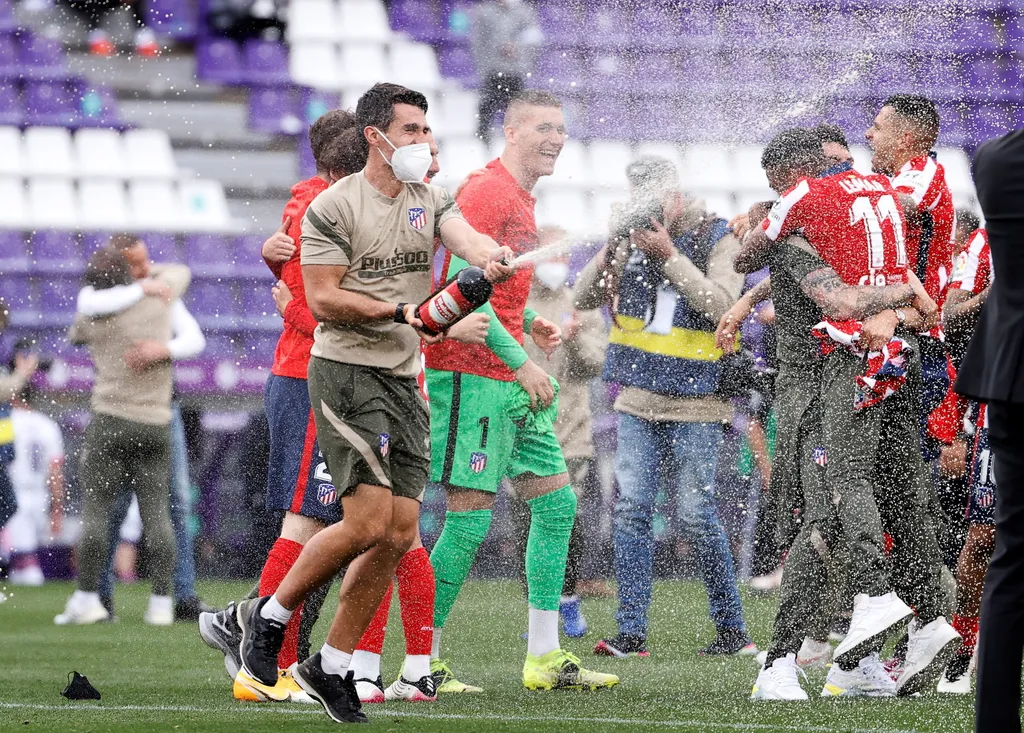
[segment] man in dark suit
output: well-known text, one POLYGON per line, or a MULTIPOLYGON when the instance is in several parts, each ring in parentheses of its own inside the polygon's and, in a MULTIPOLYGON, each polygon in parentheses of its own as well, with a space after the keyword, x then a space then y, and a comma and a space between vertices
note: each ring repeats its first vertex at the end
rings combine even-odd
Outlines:
POLYGON ((962 364, 955 389, 962 395, 988 403, 989 429, 998 494, 995 510, 996 548, 987 574, 981 613, 976 711, 976 730, 980 733, 1017 733, 1021 731, 1020 714, 1021 693, 1020 678, 1024 641, 1024 447, 1024 128, 982 145, 974 157, 973 176, 986 221, 993 263, 993 286, 962 364))

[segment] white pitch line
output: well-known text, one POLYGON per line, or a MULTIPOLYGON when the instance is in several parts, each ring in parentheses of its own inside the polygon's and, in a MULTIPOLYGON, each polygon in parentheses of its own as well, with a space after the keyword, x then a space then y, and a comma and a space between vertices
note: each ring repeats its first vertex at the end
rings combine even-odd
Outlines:
MULTIPOLYGON (((815 726, 797 726, 777 724, 742 723, 730 723, 699 720, 663 720, 580 717, 558 717, 556 721, 612 725, 654 726, 668 728, 680 728, 691 727, 721 730, 750 731, 768 730, 807 733, 921 733, 912 729, 864 728, 842 728, 815 726)), ((210 708, 182 705, 104 705, 88 703, 77 705, 71 703, 63 705, 0 702, 0 709, 19 709, 53 711, 129 712, 134 711, 219 713, 253 712, 258 713, 269 712, 293 715, 323 715, 319 707, 302 708, 289 706, 240 706, 236 708, 210 708)), ((546 716, 525 716, 486 714, 424 713, 401 711, 370 710, 370 716, 374 718, 401 717, 405 718, 459 720, 488 720, 522 722, 550 722, 553 718, 546 716)))

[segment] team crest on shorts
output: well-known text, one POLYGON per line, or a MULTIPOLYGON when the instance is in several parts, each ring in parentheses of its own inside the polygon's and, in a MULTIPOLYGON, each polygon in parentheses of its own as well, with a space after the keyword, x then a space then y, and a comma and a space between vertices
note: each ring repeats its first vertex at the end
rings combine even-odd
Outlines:
POLYGON ((390 451, 390 436, 386 433, 379 434, 379 450, 382 458, 386 458, 390 451))
POLYGON ((812 456, 814 462, 818 465, 824 467, 827 463, 827 454, 825 449, 821 447, 815 447, 812 456))
POLYGON ((331 484, 323 484, 319 487, 317 496, 318 500, 322 505, 327 506, 334 504, 337 498, 337 494, 336 487, 331 484))
POLYGON ((478 474, 483 472, 486 468, 487 462, 487 457, 485 453, 481 452, 473 452, 471 455, 469 464, 471 471, 478 474))
POLYGON ((408 212, 409 222, 412 227, 418 231, 423 229, 425 227, 427 220, 425 209, 421 207, 409 207, 408 212))
POLYGON ((991 487, 985 486, 975 486, 974 490, 975 494, 975 502, 978 507, 986 509, 994 505, 995 493, 991 487))

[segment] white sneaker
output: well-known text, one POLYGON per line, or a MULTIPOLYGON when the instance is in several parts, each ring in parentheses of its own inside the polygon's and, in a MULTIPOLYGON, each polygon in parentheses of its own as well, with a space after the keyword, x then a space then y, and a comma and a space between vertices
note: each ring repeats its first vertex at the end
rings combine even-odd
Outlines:
POLYGON ((962 652, 955 655, 947 666, 942 678, 937 686, 937 693, 960 695, 969 695, 972 690, 972 681, 977 659, 976 653, 972 655, 965 669, 963 662, 965 656, 962 652))
POLYGON ((19 586, 43 586, 45 581, 44 575, 41 569, 38 565, 32 565, 27 567, 16 569, 12 569, 9 574, 9 579, 12 585, 19 586))
POLYGON ((939 680, 948 663, 959 649, 963 639, 943 617, 941 616, 920 628, 918 620, 914 619, 909 628, 907 653, 902 672, 897 681, 897 691, 900 696, 908 696, 932 688, 939 680))
POLYGON ((751 578, 748 583, 749 589, 755 592, 767 594, 777 591, 781 586, 783 571, 783 566, 781 563, 772 573, 765 575, 751 578))
POLYGON ((859 660, 880 649, 886 640, 896 631, 908 623, 914 616, 914 611, 898 597, 894 591, 881 596, 873 597, 858 593, 854 600, 854 607, 849 631, 845 638, 836 648, 833 656, 835 661, 845 666, 857 664, 859 660))
POLYGON ((806 701, 810 698, 803 689, 799 680, 799 675, 806 676, 797 665, 795 656, 791 653, 784 657, 776 659, 770 667, 761 669, 753 687, 750 700, 806 701))
POLYGON ((414 702, 433 702, 437 700, 437 694, 433 677, 429 674, 414 682, 410 682, 401 676, 384 691, 385 700, 389 701, 402 700, 414 702))
POLYGON ((385 702, 385 698, 382 680, 379 676, 376 681, 371 680, 366 678, 355 680, 355 686, 360 702, 364 704, 376 704, 385 702))
POLYGON ((144 616, 144 623, 156 626, 170 626, 174 624, 175 619, 174 615, 173 600, 170 596, 165 596, 151 595, 149 599, 147 610, 144 616))
POLYGON ((64 612, 55 616, 53 621, 57 625, 87 625, 109 620, 109 615, 99 599, 98 594, 75 591, 67 602, 64 612))
POLYGON ((796 657, 796 662, 802 669, 824 670, 828 667, 832 660, 832 646, 826 641, 818 641, 806 636, 796 657))
POLYGON ((892 697, 896 695, 896 685, 884 667, 877 653, 872 653, 860 660, 857 667, 849 672, 845 671, 837 664, 833 664, 829 671, 820 697, 892 697))
POLYGON ((768 650, 762 650, 757 653, 754 658, 757 664, 759 669, 763 668, 767 660, 768 650))

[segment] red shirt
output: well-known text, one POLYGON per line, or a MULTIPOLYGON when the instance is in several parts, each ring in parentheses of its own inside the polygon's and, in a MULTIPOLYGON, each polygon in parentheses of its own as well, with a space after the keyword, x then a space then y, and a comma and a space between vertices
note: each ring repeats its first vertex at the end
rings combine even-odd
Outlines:
POLYGON ((283 263, 267 263, 272 272, 288 286, 293 298, 285 308, 283 330, 276 347, 272 371, 273 375, 303 379, 307 379, 308 367, 314 332, 318 324, 306 302, 300 262, 300 249, 301 223, 307 208, 317 195, 328 188, 328 182, 317 176, 295 184, 291 190, 292 197, 283 211, 282 222, 290 216, 291 220, 287 233, 296 242, 296 251, 290 259, 283 263))
MULTIPOLYGON (((534 250, 537 243, 537 229, 534 216, 535 198, 518 183, 497 158, 487 164, 485 173, 470 179, 457 198, 457 203, 465 218, 474 229, 493 238, 500 245, 509 246, 516 255, 534 250)), ((432 369, 473 374, 503 381, 515 381, 514 373, 486 345, 469 345, 448 339, 426 347, 426 366, 432 369)), ((508 280, 495 286, 489 302, 502 325, 521 345, 524 339, 523 330, 524 312, 531 285, 532 267, 522 267, 508 280)), ((442 283, 447 280, 451 254, 446 251, 441 276, 442 283)))
POLYGON ((974 295, 978 295, 992 283, 992 262, 987 233, 984 228, 980 228, 969 236, 967 246, 954 261, 953 271, 949 283, 949 288, 967 291, 974 295))
POLYGON ((881 286, 906 283, 908 261, 904 234, 906 222, 888 179, 879 175, 862 175, 855 170, 823 178, 805 178, 780 198, 762 224, 765 234, 774 241, 794 233, 803 235, 847 285, 872 285, 881 286))

